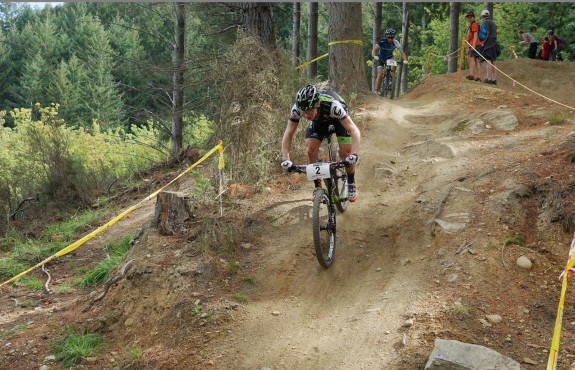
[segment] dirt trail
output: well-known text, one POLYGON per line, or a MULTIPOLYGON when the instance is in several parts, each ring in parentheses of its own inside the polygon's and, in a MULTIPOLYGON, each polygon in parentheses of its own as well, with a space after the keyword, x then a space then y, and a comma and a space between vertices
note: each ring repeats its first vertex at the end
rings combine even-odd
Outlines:
POLYGON ((402 154, 405 145, 421 135, 422 127, 408 122, 407 115, 420 116, 430 113, 435 107, 406 107, 401 104, 382 100, 378 108, 372 112, 363 132, 361 163, 357 171, 360 199, 338 217, 338 248, 334 265, 328 270, 319 267, 313 253, 309 215, 311 211, 310 186, 302 185, 301 190, 285 192, 280 199, 299 201, 297 208, 291 203, 271 209, 270 214, 275 220, 262 244, 267 246, 260 253, 256 278, 259 283, 254 300, 244 307, 242 317, 234 322, 232 332, 215 351, 215 368, 238 368, 247 369, 264 368, 307 369, 314 368, 335 369, 351 368, 360 369, 389 368, 398 360, 396 349, 403 346, 402 341, 409 340, 403 326, 406 319, 413 318, 430 288, 429 284, 418 271, 427 267, 421 256, 423 250, 429 249, 430 226, 426 219, 412 211, 423 186, 433 178, 440 182, 447 177, 436 174, 437 165, 430 163, 422 165, 423 153, 416 153, 408 157, 402 154))
MULTIPOLYGON (((326 270, 319 266, 312 252, 310 184, 301 176, 281 177, 272 190, 244 201, 230 202, 238 213, 257 224, 249 248, 239 247, 239 273, 232 274, 190 235, 162 237, 150 229, 125 257, 136 260, 128 277, 110 289, 108 296, 89 313, 80 312, 90 298, 85 290, 50 295, 14 288, 0 298, 0 365, 9 364, 13 370, 36 368, 51 351, 50 344, 68 322, 100 332, 106 339, 106 350, 83 364, 86 368, 179 369, 373 369, 414 370, 422 367, 437 337, 485 345, 519 360, 526 356, 543 365, 552 331, 558 291, 555 272, 563 268, 571 235, 560 228, 575 221, 575 188, 570 181, 575 154, 572 113, 528 93, 501 77, 496 87, 467 81, 457 84, 454 75, 428 77, 407 95, 394 101, 374 97, 360 103, 354 118, 362 129, 363 138, 357 175, 360 198, 338 217, 338 245, 334 265, 326 270), (253 283, 246 303, 233 302, 232 295, 242 288, 241 278, 253 283), (513 263, 523 253, 534 261, 533 270, 521 271, 513 263), (499 247, 514 234, 525 235, 527 245, 499 247), (488 326, 481 323, 486 314, 501 314, 503 323, 488 326), (11 298, 35 300, 35 305, 16 308, 11 298), (141 358, 133 359, 128 351, 141 348, 141 358), (465 242, 472 243, 469 250, 458 248, 465 242)), ((500 68, 536 90, 574 106, 575 84, 566 84, 559 93, 550 82, 575 79, 575 69, 571 65, 519 60, 499 63, 500 68)), ((53 264, 56 285, 71 281, 75 267, 102 258, 102 243, 118 239, 147 224, 154 207, 150 205, 135 212, 103 236, 53 264)), ((575 348, 564 345, 559 368, 567 368, 575 354, 575 348)), ((187 231, 192 234, 195 227, 208 228, 229 220, 215 217, 202 225, 194 220, 187 231)), ((575 310, 566 307, 564 322, 575 322, 575 310)), ((575 341, 575 334, 563 331, 563 343, 575 341)), ((180 184, 183 191, 191 191, 192 181, 180 184)))

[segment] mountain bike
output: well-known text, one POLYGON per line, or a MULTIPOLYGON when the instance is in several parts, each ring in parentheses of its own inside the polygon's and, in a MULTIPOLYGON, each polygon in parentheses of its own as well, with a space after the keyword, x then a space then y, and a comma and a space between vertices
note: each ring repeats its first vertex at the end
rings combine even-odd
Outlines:
POLYGON ((329 268, 332 264, 335 257, 336 239, 336 209, 343 213, 347 208, 348 203, 347 188, 347 174, 345 168, 350 164, 344 160, 338 160, 338 146, 334 134, 327 136, 328 150, 328 162, 320 161, 306 165, 294 165, 287 171, 301 173, 305 173, 310 181, 319 180, 323 180, 325 187, 315 187, 314 192, 312 215, 312 231, 317 260, 322 267, 329 268))
POLYGON ((384 68, 380 90, 380 95, 384 97, 388 97, 393 100, 394 86, 394 72, 391 71, 392 67, 396 67, 398 63, 393 59, 387 59, 384 68))

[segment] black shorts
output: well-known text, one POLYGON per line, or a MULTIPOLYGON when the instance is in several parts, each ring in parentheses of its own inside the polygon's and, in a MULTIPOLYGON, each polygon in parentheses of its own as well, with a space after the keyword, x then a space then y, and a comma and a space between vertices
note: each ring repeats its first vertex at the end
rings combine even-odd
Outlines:
POLYGON ((349 132, 345 129, 338 119, 335 118, 328 121, 312 121, 310 122, 306 131, 305 138, 313 138, 317 139, 321 141, 328 135, 329 131, 329 126, 333 125, 340 144, 351 144, 351 136, 349 132))
POLYGON ((482 45, 476 45, 474 50, 470 47, 468 51, 468 56, 471 57, 481 58, 479 54, 481 53, 483 49, 482 45), (476 49, 477 51, 477 52, 475 51, 476 49))
POLYGON ((492 62, 494 62, 495 61, 497 57, 496 50, 496 45, 494 45, 484 50, 483 49, 482 54, 485 58, 486 59, 492 62))

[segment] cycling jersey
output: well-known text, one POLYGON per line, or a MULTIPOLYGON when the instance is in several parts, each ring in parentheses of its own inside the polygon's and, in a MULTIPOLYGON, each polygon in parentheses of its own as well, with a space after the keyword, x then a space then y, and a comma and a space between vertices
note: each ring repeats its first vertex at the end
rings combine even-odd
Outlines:
MULTIPOLYGON (((314 138, 321 141, 329 134, 329 126, 333 125, 340 144, 351 144, 351 135, 343 126, 340 121, 348 118, 348 109, 346 103, 337 93, 327 90, 319 90, 320 97, 320 102, 318 114, 314 120, 310 122, 306 131, 305 138, 314 138)), ((302 111, 295 105, 291 109, 290 121, 298 122, 303 115, 302 111)))
POLYGON ((377 42, 374 46, 379 49, 378 56, 381 63, 385 63, 385 61, 389 59, 393 59, 393 51, 396 49, 401 52, 402 50, 401 44, 394 38, 392 43, 389 43, 385 37, 377 42))
MULTIPOLYGON (((327 90, 319 90, 319 97, 320 103, 318 115, 313 121, 321 123, 324 122, 329 121, 334 118, 338 120, 342 120, 348 117, 348 109, 345 102, 337 93, 327 90)), ((303 115, 302 111, 294 104, 291 110, 291 113, 289 118, 291 121, 298 122, 303 115)))

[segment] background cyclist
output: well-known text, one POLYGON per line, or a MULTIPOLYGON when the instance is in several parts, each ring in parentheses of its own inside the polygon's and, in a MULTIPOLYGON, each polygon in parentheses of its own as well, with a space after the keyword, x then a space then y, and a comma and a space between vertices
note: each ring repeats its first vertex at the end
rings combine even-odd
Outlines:
MULTIPOLYGON (((407 63, 407 57, 402 48, 400 43, 394 38, 396 33, 394 29, 390 28, 385 31, 385 38, 381 38, 374 46, 372 50, 372 54, 373 58, 379 61, 377 68, 377 74, 375 86, 375 92, 379 94, 379 90, 386 61, 389 59, 394 59, 393 52, 396 48, 400 53, 404 63, 407 63)), ((396 67, 392 67, 392 72, 395 72, 396 67)))
MULTIPOLYGON (((319 90, 315 85, 308 85, 298 90, 295 103, 292 108, 282 140, 282 159, 281 166, 286 172, 292 165, 290 158, 290 151, 292 140, 298 126, 300 118, 304 117, 310 121, 306 131, 305 138, 309 163, 317 162, 319 158, 319 149, 323 139, 327 136, 329 126, 334 125, 338 140, 340 157, 345 158, 351 164, 345 168, 348 175, 348 200, 353 203, 357 198, 358 194, 355 182, 355 164, 357 163, 361 136, 358 128, 349 116, 346 103, 337 93, 327 90, 319 90)), ((321 181, 316 180, 316 186, 321 188, 321 181)))

